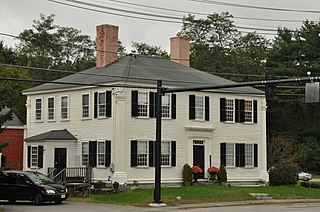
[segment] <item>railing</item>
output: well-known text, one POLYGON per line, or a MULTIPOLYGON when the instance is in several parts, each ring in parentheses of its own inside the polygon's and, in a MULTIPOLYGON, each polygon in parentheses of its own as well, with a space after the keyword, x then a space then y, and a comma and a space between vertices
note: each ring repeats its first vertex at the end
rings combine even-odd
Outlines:
POLYGON ((58 173, 57 174, 57 170, 54 168, 50 167, 49 169, 48 167, 48 177, 55 181, 56 182, 63 183, 78 182, 82 182, 91 183, 91 172, 92 168, 90 167, 71 167, 65 168, 58 173))

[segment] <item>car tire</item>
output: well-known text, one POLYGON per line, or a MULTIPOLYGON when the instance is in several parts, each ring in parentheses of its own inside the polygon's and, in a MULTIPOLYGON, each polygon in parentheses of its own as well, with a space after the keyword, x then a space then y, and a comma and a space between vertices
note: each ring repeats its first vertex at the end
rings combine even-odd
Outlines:
POLYGON ((36 193, 34 197, 34 204, 37 205, 41 205, 43 202, 43 198, 42 194, 38 193, 36 193))
POLYGON ((15 199, 10 199, 9 202, 10 204, 14 204, 16 201, 15 199))
POLYGON ((56 200, 55 203, 57 204, 61 204, 62 202, 62 200, 56 200))

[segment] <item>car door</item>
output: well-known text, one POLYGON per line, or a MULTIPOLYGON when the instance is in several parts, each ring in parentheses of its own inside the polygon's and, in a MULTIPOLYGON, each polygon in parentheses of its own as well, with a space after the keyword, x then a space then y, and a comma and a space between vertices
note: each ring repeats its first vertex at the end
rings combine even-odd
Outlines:
POLYGON ((33 185, 31 181, 27 176, 22 173, 18 173, 16 177, 15 191, 15 195, 18 195, 18 199, 21 200, 31 200, 33 195, 33 185))
POLYGON ((1 199, 8 200, 14 200, 18 199, 17 196, 17 194, 15 190, 16 176, 15 174, 11 173, 6 173, 1 184, 0 190, 1 195, 1 199))

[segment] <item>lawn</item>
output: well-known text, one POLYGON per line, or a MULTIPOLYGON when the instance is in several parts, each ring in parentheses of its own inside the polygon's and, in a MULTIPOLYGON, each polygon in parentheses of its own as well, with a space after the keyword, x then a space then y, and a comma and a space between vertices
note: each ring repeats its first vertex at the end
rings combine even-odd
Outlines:
MULTIPOLYGON (((209 185, 198 185, 194 186, 191 186, 175 188, 161 188, 161 200, 167 204, 183 204, 188 203, 211 202, 230 201, 253 200, 254 198, 248 193, 266 193, 275 199, 298 199, 309 198, 320 199, 320 189, 308 188, 301 187, 300 185, 292 186, 272 186, 250 187, 229 186, 209 185), (177 200, 177 196, 181 196, 181 200, 177 200)), ((85 199, 70 197, 70 201, 82 201, 100 203, 104 203, 122 205, 144 205, 153 202, 153 189, 138 189, 133 191, 127 190, 118 193, 102 194, 91 194, 90 197, 85 199)))

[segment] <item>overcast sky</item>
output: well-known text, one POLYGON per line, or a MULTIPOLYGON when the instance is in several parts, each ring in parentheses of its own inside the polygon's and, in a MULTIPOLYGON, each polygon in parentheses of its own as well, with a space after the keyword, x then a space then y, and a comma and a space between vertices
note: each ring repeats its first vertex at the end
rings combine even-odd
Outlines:
MULTIPOLYGON (((291 28, 298 28, 302 25, 302 21, 307 19, 310 20, 319 21, 320 13, 320 0, 220 0, 216 1, 206 0, 112 0, 76 0, 79 2, 83 2, 91 4, 100 5, 100 7, 93 7, 68 0, 53 0, 54 2, 47 0, 0 0, 0 37, 6 45, 13 46, 15 42, 13 38, 1 34, 2 33, 13 35, 17 35, 25 29, 32 28, 33 20, 39 20, 41 13, 45 15, 55 14, 55 25, 72 27, 81 30, 82 33, 90 36, 95 40, 95 26, 101 24, 107 23, 119 26, 119 38, 126 47, 130 49, 132 41, 145 43, 160 46, 164 49, 169 51, 169 38, 174 36, 181 30, 182 23, 168 23, 171 22, 178 22, 178 19, 173 19, 173 17, 182 17, 188 13, 179 11, 187 11, 191 13, 202 13, 206 14, 210 13, 228 11, 235 17, 234 20, 237 26, 261 29, 271 29, 275 30, 279 26, 291 28), (245 18, 253 19, 255 18, 264 19, 289 20, 287 21, 275 21, 249 20, 245 18), (90 10, 81 9, 56 3, 58 2, 74 5, 78 7, 89 8, 90 10), (128 16, 141 17, 147 19, 155 19, 161 21, 140 20, 142 19, 123 17, 128 16), (222 5, 218 2, 227 3, 238 4, 238 6, 222 5), (243 7, 242 5, 271 9, 263 9, 243 7), (286 11, 274 10, 271 8, 275 8, 295 11, 286 11), (148 13, 147 17, 136 13, 148 13), (160 7, 165 9, 156 9, 150 7, 160 7), (158 16, 167 16, 172 18, 162 18, 158 16), (98 10, 106 13, 98 12, 92 10, 98 10), (125 13, 118 10, 127 10, 125 13), (108 10, 105 7, 113 8, 108 10), (140 6, 131 4, 141 4, 140 6), (113 16, 111 13, 118 14, 113 16)), ((257 30, 258 33, 274 34, 276 32, 257 30)), ((204 18, 204 15, 195 15, 199 18, 204 18)), ((249 30, 241 29, 240 31, 251 31, 249 30)))

